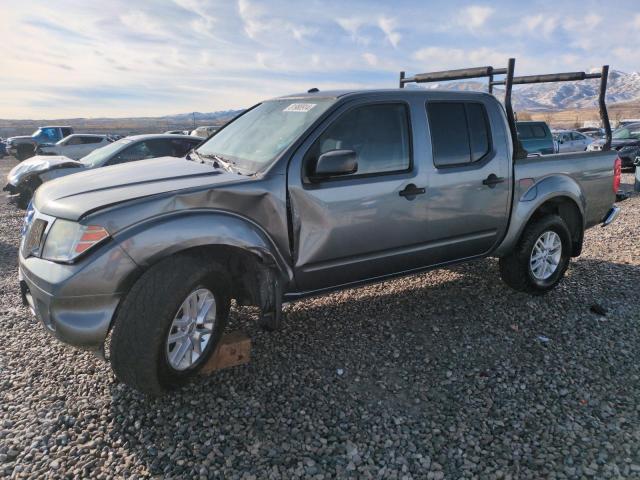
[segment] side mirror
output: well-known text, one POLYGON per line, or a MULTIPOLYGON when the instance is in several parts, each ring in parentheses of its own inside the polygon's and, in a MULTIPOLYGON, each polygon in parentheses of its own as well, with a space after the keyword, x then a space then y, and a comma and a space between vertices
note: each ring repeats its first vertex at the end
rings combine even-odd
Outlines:
POLYGON ((356 152, 352 150, 332 150, 321 155, 318 159, 313 176, 310 178, 313 180, 318 180, 334 176, 348 175, 357 172, 357 167, 356 152))

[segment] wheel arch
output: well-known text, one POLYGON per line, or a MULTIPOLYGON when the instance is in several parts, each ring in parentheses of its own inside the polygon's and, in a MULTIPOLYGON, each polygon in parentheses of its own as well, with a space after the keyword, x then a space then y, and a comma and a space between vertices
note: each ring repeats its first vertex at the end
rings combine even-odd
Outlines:
POLYGON ((232 295, 241 305, 254 305, 264 308, 270 305, 276 292, 293 279, 292 271, 283 258, 274 243, 260 227, 246 218, 224 212, 207 212, 199 211, 158 217, 142 223, 117 234, 113 237, 140 268, 125 281, 127 291, 143 273, 165 258, 175 255, 197 255, 205 261, 209 259, 214 260, 228 268, 232 282, 232 295))
POLYGON ((546 178, 535 184, 516 201, 513 208, 512 222, 505 238, 501 244, 496 250, 495 255, 500 257, 509 254, 515 247, 525 228, 531 222, 545 215, 555 214, 561 217, 567 224, 571 233, 572 243, 572 256, 580 256, 584 237, 586 200, 581 189, 576 181, 565 175, 555 175, 546 178))

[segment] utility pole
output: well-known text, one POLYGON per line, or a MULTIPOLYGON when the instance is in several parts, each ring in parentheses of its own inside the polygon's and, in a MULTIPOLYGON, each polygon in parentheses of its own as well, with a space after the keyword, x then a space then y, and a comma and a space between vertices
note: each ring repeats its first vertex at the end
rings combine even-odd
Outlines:
POLYGON ((192 113, 193 125, 193 129, 196 129, 195 113, 195 112, 192 113))

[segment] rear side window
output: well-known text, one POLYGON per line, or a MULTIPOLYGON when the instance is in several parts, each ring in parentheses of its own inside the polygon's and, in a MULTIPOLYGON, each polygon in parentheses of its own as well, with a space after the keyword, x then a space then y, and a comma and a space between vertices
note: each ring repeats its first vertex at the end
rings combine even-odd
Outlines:
POLYGON ((546 130, 542 125, 538 124, 517 124, 518 137, 522 139, 543 138, 547 137, 546 130))
POLYGON ((82 139, 82 143, 85 144, 92 144, 99 143, 104 139, 101 137, 85 136, 87 137, 81 137, 82 139))
POLYGON ((461 102, 435 102, 427 104, 427 109, 433 152, 434 163, 436 167, 443 167, 473 163, 485 157, 491 151, 490 138, 490 130, 485 108, 481 103, 461 102))

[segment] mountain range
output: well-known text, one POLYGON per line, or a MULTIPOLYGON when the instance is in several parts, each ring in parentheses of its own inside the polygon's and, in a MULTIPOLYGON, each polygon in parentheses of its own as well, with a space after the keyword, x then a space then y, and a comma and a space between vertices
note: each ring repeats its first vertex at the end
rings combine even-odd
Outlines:
MULTIPOLYGON (((512 97, 515 109, 521 111, 552 111, 593 107, 597 105, 600 79, 577 82, 563 82, 514 86, 512 97)), ((640 100, 640 73, 636 72, 628 73, 614 70, 609 73, 607 92, 607 104, 612 104, 640 100)), ((433 89, 487 91, 487 82, 473 81, 454 82, 429 84, 426 88, 433 89)), ((496 88, 495 93, 499 96, 500 90, 496 88)))

